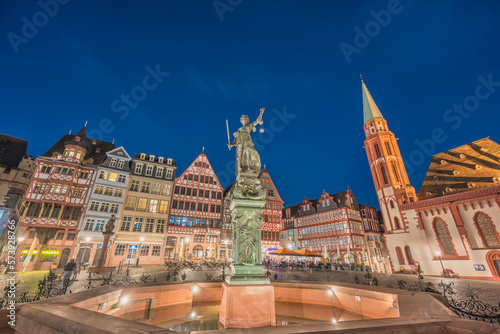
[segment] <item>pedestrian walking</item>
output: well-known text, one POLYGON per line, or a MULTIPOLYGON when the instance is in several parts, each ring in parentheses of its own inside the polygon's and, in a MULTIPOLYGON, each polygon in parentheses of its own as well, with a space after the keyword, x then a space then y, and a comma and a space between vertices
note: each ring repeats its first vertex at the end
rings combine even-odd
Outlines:
POLYGON ((68 280, 70 279, 74 269, 75 269, 76 265, 75 259, 71 259, 68 263, 63 266, 63 269, 64 273, 62 281, 62 287, 64 287, 66 280, 68 280))

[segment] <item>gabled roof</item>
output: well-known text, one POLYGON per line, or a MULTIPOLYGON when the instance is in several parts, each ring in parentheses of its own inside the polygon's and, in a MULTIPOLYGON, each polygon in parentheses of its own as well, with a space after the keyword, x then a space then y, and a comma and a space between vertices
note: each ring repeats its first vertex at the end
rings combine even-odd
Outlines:
POLYGON ((433 156, 423 183, 417 196, 419 200, 428 199, 475 189, 497 186, 500 182, 500 145, 488 138, 484 138, 433 156))
POLYGON ((350 189, 334 194, 329 194, 324 191, 322 197, 312 200, 305 198, 301 203, 284 208, 283 213, 285 218, 286 209, 291 209, 291 217, 299 216, 301 206, 307 203, 310 203, 314 209, 314 210, 303 212, 300 216, 305 216, 317 213, 322 212, 333 210, 339 208, 352 208, 356 210, 360 210, 358 204, 350 189), (333 201, 330 205, 326 207, 322 207, 320 203, 321 199, 325 194, 329 195, 333 201), (353 198, 352 204, 349 198, 353 198))
MULTIPOLYGON (((54 145, 40 157, 45 157, 52 158, 55 152, 63 155, 65 149, 65 145, 68 144, 78 143, 78 146, 86 148, 86 154, 82 162, 83 165, 99 165, 107 158, 105 153, 115 148, 113 143, 108 142, 104 141, 96 140, 85 137, 81 137, 80 141, 77 142, 74 140, 77 135, 68 134, 64 136, 54 145), (92 159, 93 161, 91 164, 88 159, 92 159), (97 150, 98 147, 101 150, 97 150)), ((85 129, 81 129, 79 133, 80 134, 85 129)))
POLYGON ((120 147, 113 149, 105 153, 109 156, 111 155, 127 159, 127 160, 131 160, 132 158, 124 148, 125 147, 121 146, 120 147), (123 154, 120 154, 121 153, 123 154))
POLYGON ((364 124, 365 124, 375 119, 379 118, 383 118, 383 117, 381 113, 362 79, 362 94, 363 106, 364 124))
POLYGON ((283 203, 284 202, 281 198, 268 171, 267 171, 265 167, 259 174, 258 176, 261 181, 261 184, 266 191, 266 200, 274 201, 283 203), (263 183, 262 181, 262 177, 266 174, 267 174, 270 181, 270 183, 263 183), (267 190, 272 188, 273 192, 273 196, 268 196, 267 190))

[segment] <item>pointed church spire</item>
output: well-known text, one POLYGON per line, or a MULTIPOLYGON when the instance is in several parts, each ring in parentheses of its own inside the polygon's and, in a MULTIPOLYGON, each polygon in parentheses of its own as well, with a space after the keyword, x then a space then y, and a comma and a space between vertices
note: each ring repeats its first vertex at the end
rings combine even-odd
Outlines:
POLYGON ((371 95, 363 81, 361 76, 362 88, 363 110, 364 120, 364 124, 365 124, 377 118, 383 118, 383 117, 371 95))

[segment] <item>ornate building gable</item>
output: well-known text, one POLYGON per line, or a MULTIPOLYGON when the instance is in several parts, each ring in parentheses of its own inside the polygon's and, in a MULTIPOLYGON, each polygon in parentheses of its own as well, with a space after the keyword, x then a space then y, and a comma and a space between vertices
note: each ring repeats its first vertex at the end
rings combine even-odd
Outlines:
POLYGON ((433 198, 485 188, 496 186, 500 184, 500 145, 488 138, 484 138, 433 156, 429 167, 418 195, 419 200, 423 200, 433 198))
POLYGON ((116 148, 106 152, 106 157, 104 161, 99 165, 102 167, 116 169, 121 171, 130 172, 130 162, 132 158, 126 151, 123 146, 116 148))
POLYGON ((259 174, 259 178, 261 182, 262 187, 265 189, 266 193, 266 201, 270 201, 278 203, 278 202, 282 204, 283 202, 266 168, 264 168, 259 174))

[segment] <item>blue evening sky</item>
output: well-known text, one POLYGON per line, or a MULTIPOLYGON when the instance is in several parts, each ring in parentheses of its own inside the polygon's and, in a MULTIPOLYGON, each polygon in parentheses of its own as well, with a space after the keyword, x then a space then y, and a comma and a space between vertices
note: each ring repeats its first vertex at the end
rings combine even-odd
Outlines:
POLYGON ((488 136, 498 142, 500 94, 500 3, 496 1, 293 1, 227 0, 207 1, 62 1, 56 9, 54 0, 34 1, 1 1, 0 6, 0 31, 3 36, 0 45, 0 132, 28 140, 29 155, 39 156, 71 129, 75 133, 88 120, 88 132, 125 148, 131 154, 140 152, 174 158, 181 173, 204 148, 224 187, 233 181, 235 151, 228 151, 225 119, 229 120, 231 134, 238 128, 240 115, 246 114, 255 120, 261 107, 265 107, 264 119, 266 130, 263 134, 254 133, 261 157, 286 205, 296 204, 305 197, 318 198, 323 189, 333 194, 351 188, 359 202, 379 207, 363 145, 364 141, 360 73, 399 143, 402 156, 413 164, 408 168, 412 184, 419 189, 432 155, 488 136), (447 139, 431 142, 432 132, 440 128, 447 139), (453 105, 464 103, 470 111, 453 111, 453 105), (419 148, 418 141, 426 142, 424 149, 419 148))

